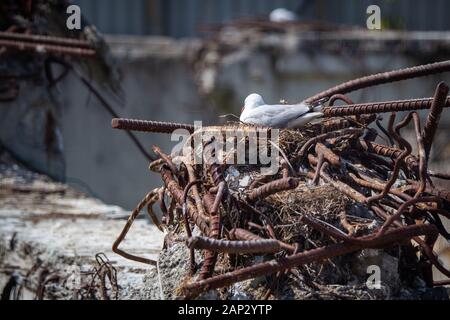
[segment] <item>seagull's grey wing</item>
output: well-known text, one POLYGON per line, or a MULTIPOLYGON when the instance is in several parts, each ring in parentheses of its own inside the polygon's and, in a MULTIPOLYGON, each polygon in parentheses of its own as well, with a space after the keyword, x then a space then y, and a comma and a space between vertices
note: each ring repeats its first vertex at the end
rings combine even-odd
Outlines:
POLYGON ((297 105, 293 106, 285 105, 265 105, 251 110, 246 116, 243 122, 266 126, 275 127, 273 128, 281 127, 285 127, 290 120, 300 117, 306 113, 309 112, 309 108, 305 105, 297 105))

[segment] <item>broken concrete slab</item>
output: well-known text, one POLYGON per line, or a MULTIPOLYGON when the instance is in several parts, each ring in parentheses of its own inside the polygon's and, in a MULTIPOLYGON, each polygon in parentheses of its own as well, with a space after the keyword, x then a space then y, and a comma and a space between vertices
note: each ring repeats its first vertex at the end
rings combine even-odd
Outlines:
MULTIPOLYGON (((94 255, 101 252, 109 258, 109 262, 117 271, 118 299, 136 299, 141 298, 139 289, 144 285, 143 279, 146 272, 154 267, 128 260, 111 252, 111 246, 125 224, 125 218, 129 213, 117 206, 112 206, 78 192, 63 184, 53 182, 47 177, 32 173, 16 165, 1 165, 0 175, 0 287, 4 295, 8 292, 8 298, 13 298, 14 292, 20 291, 17 298, 28 299, 40 298, 45 299, 80 299, 83 287, 90 284, 94 268, 99 268, 94 255), (15 291, 4 288, 15 283, 15 291), (75 286, 69 280, 75 280, 75 286), (73 279, 74 274, 79 278, 73 279)), ((138 219, 133 226, 133 233, 123 242, 123 248, 135 254, 153 259, 157 257, 163 242, 163 234, 145 219, 138 219)), ((103 298, 98 295, 93 298, 103 298)))

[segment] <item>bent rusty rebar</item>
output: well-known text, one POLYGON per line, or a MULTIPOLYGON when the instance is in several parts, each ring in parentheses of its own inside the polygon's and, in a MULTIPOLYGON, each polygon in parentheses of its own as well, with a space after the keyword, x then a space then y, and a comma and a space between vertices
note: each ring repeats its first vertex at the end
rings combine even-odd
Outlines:
POLYGON ((306 103, 312 103, 321 99, 337 94, 344 94, 364 88, 387 83, 409 79, 439 73, 450 71, 450 60, 440 62, 423 65, 380 73, 359 78, 346 82, 319 93, 305 100, 306 103))
POLYGON ((398 131, 401 126, 406 125, 410 121, 411 117, 411 113, 407 115, 403 121, 396 126, 395 130, 392 130, 396 115, 395 113, 392 113, 389 122, 389 132, 400 145, 400 146, 404 148, 403 152, 395 159, 393 172, 392 172, 390 177, 381 193, 368 198, 365 200, 369 203, 380 200, 386 196, 389 192, 391 188, 397 180, 400 170, 402 162, 412 151, 410 144, 403 138, 401 136, 398 131))
POLYGON ((436 132, 438 127, 442 111, 443 111, 444 104, 449 91, 449 87, 443 82, 440 82, 436 88, 432 104, 425 123, 422 133, 424 143, 426 160, 427 159, 428 161, 431 148, 434 138, 436 132))
MULTIPOLYGON (((184 195, 183 189, 177 183, 172 175, 171 170, 164 166, 160 168, 161 172, 161 176, 164 183, 168 191, 176 201, 181 208, 184 203, 183 199, 184 195)), ((207 222, 196 212, 196 207, 188 197, 187 202, 189 216, 195 224, 200 230, 204 234, 209 234, 209 227, 207 222)))
MULTIPOLYGON (((317 262, 353 252, 361 249, 361 247, 356 245, 345 243, 338 243, 285 257, 268 261, 220 275, 204 280, 185 285, 182 289, 184 293, 187 297, 194 297, 203 292, 231 285, 231 284, 252 278, 271 274, 291 268, 310 263, 317 262)), ((432 234, 436 234, 436 227, 431 225, 414 225, 386 232, 384 236, 377 240, 376 247, 381 248, 391 244, 418 236, 432 234)))
POLYGON ((146 195, 139 203, 132 212, 129 217, 123 229, 114 243, 112 247, 112 251, 130 260, 136 261, 152 265, 156 265, 156 261, 149 259, 130 254, 120 249, 119 248, 120 243, 124 240, 131 226, 136 218, 145 206, 154 199, 158 198, 154 189, 146 195))
POLYGON ((416 137, 418 149, 419 159, 419 173, 420 183, 418 188, 414 197, 416 198, 420 196, 424 192, 426 188, 426 184, 428 176, 427 175, 427 157, 421 130, 420 119, 417 113, 413 112, 412 114, 416 137))

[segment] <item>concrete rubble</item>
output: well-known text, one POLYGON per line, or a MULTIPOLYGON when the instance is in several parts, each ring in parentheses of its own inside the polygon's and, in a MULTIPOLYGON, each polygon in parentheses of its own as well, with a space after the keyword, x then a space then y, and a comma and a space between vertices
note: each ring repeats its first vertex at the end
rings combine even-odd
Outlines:
MULTIPOLYGON (((111 247, 129 213, 122 208, 105 204, 101 201, 87 196, 76 191, 64 184, 52 182, 48 177, 34 173, 19 165, 3 154, 0 169, 0 289, 4 296, 7 291, 7 284, 16 283, 9 296, 3 299, 10 298, 20 289, 20 296, 14 298, 31 299, 37 298, 46 299, 80 299, 80 288, 91 282, 93 268, 98 267, 95 258, 96 253, 104 253, 116 270, 119 289, 118 299, 136 299, 141 298, 140 290, 143 286, 143 280, 149 266, 129 261, 111 252, 111 247)), ((145 219, 139 219, 133 226, 134 234, 126 239, 123 246, 136 254, 155 258, 162 246, 162 234, 145 219)), ((98 294, 95 298, 101 298, 98 294)))

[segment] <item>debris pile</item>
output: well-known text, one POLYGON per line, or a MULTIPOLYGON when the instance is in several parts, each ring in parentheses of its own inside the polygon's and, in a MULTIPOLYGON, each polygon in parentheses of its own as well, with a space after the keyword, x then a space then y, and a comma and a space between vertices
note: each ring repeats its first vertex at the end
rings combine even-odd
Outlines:
MULTIPOLYGON (((450 281, 433 281, 432 266, 450 278, 449 266, 444 265, 432 248, 440 235, 449 241, 450 235, 442 223, 442 218, 450 219, 450 190, 435 188, 432 178, 449 179, 449 175, 429 171, 427 165, 430 151, 443 109, 450 106, 449 87, 444 83, 439 83, 433 98, 358 104, 354 104, 345 94, 362 88, 450 70, 450 60, 366 77, 342 84, 305 100, 308 104, 327 97, 328 105, 322 110, 326 118, 297 130, 280 129, 278 148, 271 148, 271 152, 280 152, 278 172, 270 175, 261 174, 262 164, 237 165, 215 161, 214 152, 203 152, 201 164, 192 163, 186 156, 165 153, 157 147, 152 148, 159 158, 150 164, 150 170, 161 174, 163 186, 149 192, 132 213, 123 231, 112 248, 115 252, 130 259, 156 265, 154 261, 122 251, 119 247, 140 211, 146 207, 151 219, 160 230, 166 232, 165 247, 160 256, 159 267, 177 268, 166 261, 174 254, 173 247, 188 253, 184 258, 185 276, 182 280, 170 269, 171 277, 178 279, 166 290, 167 279, 162 281, 160 271, 154 281, 164 297, 205 298, 236 298, 239 294, 253 298, 383 298, 408 297, 423 298, 429 288, 445 285, 450 281), (369 267, 375 265, 381 269, 381 290, 370 290, 370 284, 366 285, 369 267), (418 154, 412 154, 412 145, 402 135, 402 129, 411 124, 414 129, 418 154), (429 109, 428 116, 423 126, 416 110, 429 109), (380 113, 391 113, 386 128, 380 121, 380 113), (161 210, 162 218, 156 215, 152 207, 157 204, 161 210), (404 118, 398 120, 400 111, 409 111, 404 118), (336 106, 336 101, 344 101, 344 105, 336 106)), ((261 128, 240 124, 196 129, 191 125, 126 119, 113 119, 113 128, 151 132, 170 133, 177 129, 187 130, 191 137, 215 131, 224 134, 228 129, 260 132, 261 128)), ((205 151, 211 141, 204 142, 205 151)))

